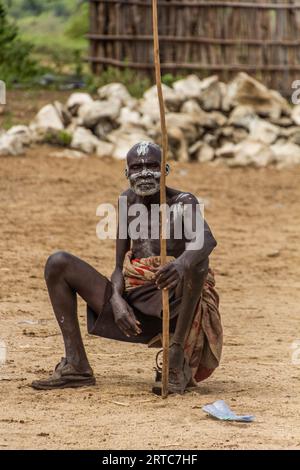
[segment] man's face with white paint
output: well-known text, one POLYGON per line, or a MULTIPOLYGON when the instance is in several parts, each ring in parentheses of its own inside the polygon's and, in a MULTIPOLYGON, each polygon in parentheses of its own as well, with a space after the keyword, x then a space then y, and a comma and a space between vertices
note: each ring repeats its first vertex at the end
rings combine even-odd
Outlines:
POLYGON ((159 192, 160 188, 161 166, 161 155, 159 147, 146 143, 142 143, 133 147, 127 154, 127 174, 130 184, 131 189, 139 196, 149 196, 159 192))

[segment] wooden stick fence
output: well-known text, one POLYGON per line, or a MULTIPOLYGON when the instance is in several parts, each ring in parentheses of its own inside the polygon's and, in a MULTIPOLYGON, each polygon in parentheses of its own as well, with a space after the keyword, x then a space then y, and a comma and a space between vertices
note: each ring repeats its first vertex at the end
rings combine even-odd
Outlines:
MULTIPOLYGON (((229 80, 237 71, 247 71, 268 85, 285 93, 290 93, 292 81, 300 78, 300 2, 292 0, 243 2, 233 1, 159 0, 159 28, 161 48, 161 61, 162 73, 182 74, 196 72, 201 76, 206 76, 211 73, 217 73, 222 79, 229 80)), ((151 0, 90 0, 90 53, 87 59, 91 64, 93 72, 98 74, 109 66, 134 69, 154 78, 151 14, 151 0)))

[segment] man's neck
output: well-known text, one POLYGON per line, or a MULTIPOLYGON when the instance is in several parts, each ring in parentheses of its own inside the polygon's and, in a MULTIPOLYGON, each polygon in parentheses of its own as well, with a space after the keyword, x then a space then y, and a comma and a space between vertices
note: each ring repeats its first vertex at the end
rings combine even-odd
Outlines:
POLYGON ((148 207, 153 204, 160 204, 160 191, 157 192, 157 193, 147 196, 138 196, 138 203, 143 204, 148 207))

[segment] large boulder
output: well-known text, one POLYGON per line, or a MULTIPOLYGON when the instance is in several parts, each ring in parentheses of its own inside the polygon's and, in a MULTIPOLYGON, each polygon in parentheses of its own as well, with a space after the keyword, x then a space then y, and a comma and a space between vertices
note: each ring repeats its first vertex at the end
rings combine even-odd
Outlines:
POLYGON ((156 126, 160 119, 159 105, 158 102, 153 102, 153 100, 150 100, 142 98, 143 99, 139 100, 139 105, 138 109, 141 114, 141 123, 148 128, 152 128, 156 126))
POLYGON ((198 100, 199 97, 202 90, 202 83, 198 76, 194 75, 190 75, 185 78, 174 82, 173 86, 174 90, 180 94, 182 96, 183 100, 194 99, 198 100))
POLYGON ((236 145, 235 154, 233 159, 228 160, 228 165, 232 167, 235 166, 244 166, 265 167, 274 162, 274 155, 269 145, 264 144, 264 143, 248 139, 243 141, 236 145))
POLYGON ((115 98, 110 100, 98 101, 94 101, 93 103, 84 105, 79 108, 78 115, 82 120, 82 125, 90 129, 94 128, 100 121, 109 120, 113 122, 117 120, 119 116, 121 108, 121 102, 115 98))
POLYGON ((275 160, 279 169, 296 165, 300 165, 300 146, 297 145, 291 142, 285 143, 276 143, 270 147, 275 156, 275 160))
POLYGON ((250 139, 262 142, 266 144, 271 144, 275 142, 279 135, 280 131, 279 127, 276 126, 265 120, 257 118, 250 122, 249 131, 250 131, 249 135, 250 139))
POLYGON ((17 125, 12 127, 7 131, 7 135, 10 136, 14 136, 20 140, 21 144, 25 146, 29 146, 32 142, 32 134, 28 126, 22 125, 17 125))
POLYGON ((48 134, 54 135, 54 134, 64 130, 64 125, 62 121, 61 117, 55 106, 50 103, 42 108, 31 122, 29 127, 32 135, 32 140, 35 142, 43 142, 45 138, 48 134))
POLYGON ((215 155, 215 151, 210 145, 205 142, 201 141, 198 141, 189 148, 189 152, 193 160, 196 160, 201 163, 208 162, 213 160, 215 155))
POLYGON ((256 113, 264 117, 269 117, 273 119, 277 119, 283 114, 290 115, 291 109, 287 101, 277 92, 273 90, 269 90, 267 87, 244 72, 240 72, 227 87, 227 95, 225 99, 225 105, 229 107, 240 105, 252 106, 252 107, 256 113))
POLYGON ((100 140, 98 146, 96 150, 96 156, 103 158, 104 157, 113 157, 114 147, 115 146, 111 143, 104 141, 100 140))
POLYGON ((250 125, 252 121, 257 119, 257 115, 255 112, 253 107, 248 105, 239 105, 233 109, 230 115, 228 120, 228 124, 232 126, 245 128, 245 129, 249 130, 250 129, 250 125))
POLYGON ((72 94, 71 94, 66 104, 66 106, 68 110, 71 114, 75 116, 77 113, 79 108, 83 105, 90 104, 93 102, 93 99, 88 93, 76 92, 72 94))
POLYGON ((24 153, 24 149, 23 145, 22 140, 17 134, 13 135, 10 135, 6 133, 4 133, 0 135, 0 155, 4 155, 6 156, 10 155, 14 156, 23 154, 24 153))
MULTIPOLYGON (((178 111, 184 99, 181 93, 166 85, 162 83, 162 87, 164 102, 168 111, 174 112, 178 111)), ((157 88, 155 84, 154 86, 149 89, 144 93, 143 97, 145 101, 150 102, 155 106, 158 106, 158 99, 157 88)))
POLYGON ((198 126, 209 129, 218 127, 220 123, 220 113, 216 114, 217 113, 209 113, 203 110, 195 99, 190 99, 185 102, 181 107, 180 111, 182 114, 189 115, 193 122, 197 124, 198 126))
POLYGON ((187 141, 191 143, 195 141, 198 135, 198 130, 197 128, 198 124, 194 116, 184 113, 169 113, 166 117, 166 122, 168 130, 174 128, 179 128, 184 134, 187 141))
POLYGON ((217 110, 221 109, 222 105, 222 92, 218 76, 215 75, 202 80, 200 93, 198 99, 201 106, 205 111, 217 110))
POLYGON ((71 148, 81 151, 88 154, 91 154, 95 152, 99 144, 99 140, 90 130, 83 127, 77 127, 74 132, 73 135, 71 144, 71 148))
POLYGON ((264 167, 268 165, 273 162, 275 158, 270 146, 258 141, 255 141, 248 138, 241 142, 237 144, 228 143, 221 148, 216 151, 216 156, 223 158, 224 161, 226 161, 227 165, 231 167, 242 166, 247 166, 264 167))
POLYGON ((218 79, 216 75, 208 77, 202 81, 195 75, 190 75, 183 79, 176 81, 173 85, 174 90, 181 96, 183 100, 193 99, 197 100, 203 109, 207 111, 220 109, 222 105, 222 88, 218 79))
POLYGON ((72 115, 69 111, 68 108, 58 101, 54 101, 54 106, 65 128, 66 127, 72 122, 72 115))
POLYGON ((131 124, 136 125, 140 124, 141 120, 141 114, 137 111, 133 110, 126 106, 121 109, 120 114, 118 118, 118 124, 122 125, 131 124))
POLYGON ((143 129, 137 126, 127 125, 129 126, 123 126, 116 130, 110 133, 107 137, 108 141, 114 145, 113 153, 113 157, 120 160, 125 159, 128 152, 130 148, 138 142, 143 141, 151 141, 152 139, 147 135, 143 129))
POLYGON ((97 91, 98 97, 99 95, 100 100, 105 100, 110 101, 111 99, 115 100, 119 100, 123 106, 127 106, 131 109, 137 104, 137 100, 132 97, 129 93, 126 87, 122 83, 114 82, 101 87, 97 91))
POLYGON ((300 104, 294 107, 291 114, 291 117, 293 121, 296 125, 300 126, 300 104))

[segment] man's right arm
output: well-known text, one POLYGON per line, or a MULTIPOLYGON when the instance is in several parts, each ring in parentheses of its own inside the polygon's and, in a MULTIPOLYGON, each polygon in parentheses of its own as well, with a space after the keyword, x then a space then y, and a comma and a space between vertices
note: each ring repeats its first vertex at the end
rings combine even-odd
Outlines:
MULTIPOLYGON (((132 308, 128 304, 122 296, 124 291, 124 286, 123 265, 125 256, 130 247, 130 239, 127 233, 127 238, 120 238, 119 233, 119 224, 118 228, 116 244, 116 265, 111 277, 112 289, 112 295, 110 301, 113 309, 115 321, 118 326, 126 336, 132 336, 141 333, 139 326, 139 322, 137 321, 132 308)), ((119 222, 120 220, 120 212, 119 214, 119 222)))

